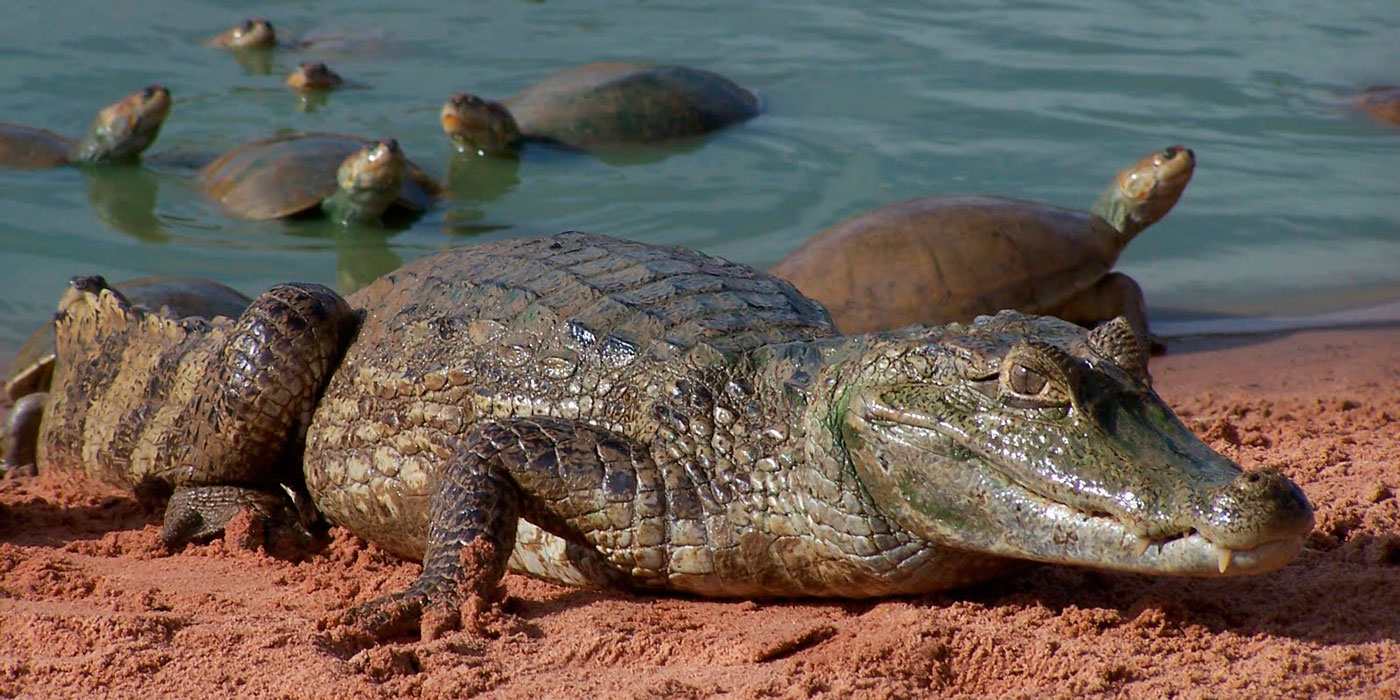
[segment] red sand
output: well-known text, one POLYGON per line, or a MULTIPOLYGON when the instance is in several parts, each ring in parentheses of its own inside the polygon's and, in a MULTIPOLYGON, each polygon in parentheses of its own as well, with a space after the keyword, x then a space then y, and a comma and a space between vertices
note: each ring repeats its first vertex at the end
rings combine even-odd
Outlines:
POLYGON ((507 616, 489 637, 457 632, 431 642, 389 644, 341 659, 319 638, 316 623, 349 605, 407 585, 418 570, 338 531, 327 551, 296 564, 238 546, 246 532, 170 555, 159 549, 156 520, 123 494, 49 479, 15 478, 0 482, 0 697, 542 698, 1067 697, 1397 697, 1400 693, 1400 338, 1400 329, 1319 332, 1271 338, 1180 341, 1152 366, 1159 390, 1193 428, 1245 467, 1277 466, 1302 485, 1317 509, 1318 526, 1298 560, 1271 576, 1223 581, 1163 579, 1041 565, 993 584, 949 594, 871 602, 752 603, 599 594, 509 576, 507 616))

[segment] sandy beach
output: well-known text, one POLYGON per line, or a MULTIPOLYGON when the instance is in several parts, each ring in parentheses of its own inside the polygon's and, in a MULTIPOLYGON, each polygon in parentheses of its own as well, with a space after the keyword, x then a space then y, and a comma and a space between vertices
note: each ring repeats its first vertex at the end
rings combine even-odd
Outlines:
POLYGON ((1249 579, 1184 581, 1041 565, 981 587, 928 596, 865 602, 754 603, 584 592, 510 576, 506 618, 485 637, 461 632, 429 643, 404 640, 343 658, 324 642, 317 623, 349 605, 407 585, 418 570, 339 530, 327 548, 303 561, 285 561, 245 547, 247 528, 234 527, 220 540, 168 554, 157 544, 158 519, 123 493, 56 477, 0 480, 0 697, 51 698, 574 698, 758 698, 1055 697, 1200 698, 1395 697, 1400 695, 1400 346, 1400 328, 1177 340, 1152 366, 1158 390, 1196 432, 1246 468, 1276 466, 1303 487, 1317 511, 1317 527, 1299 558, 1275 574, 1249 579))

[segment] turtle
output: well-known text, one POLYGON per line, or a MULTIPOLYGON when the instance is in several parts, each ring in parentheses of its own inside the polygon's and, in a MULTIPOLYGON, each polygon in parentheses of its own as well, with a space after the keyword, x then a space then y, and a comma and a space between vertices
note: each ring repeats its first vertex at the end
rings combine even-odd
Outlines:
POLYGON ((136 161, 144 150, 154 141, 170 110, 172 102, 169 90, 161 85, 151 84, 101 109, 81 141, 76 142, 47 130, 18 124, 0 123, 0 166, 19 169, 35 169, 55 167, 67 164, 100 164, 136 161))
MULTIPOLYGON (((229 50, 235 54, 271 56, 274 49, 327 51, 345 55, 360 55, 381 50, 385 47, 384 35, 374 31, 333 31, 323 30, 304 37, 290 38, 275 30, 271 22, 261 17, 250 17, 205 41, 205 45, 229 50)), ((262 66, 264 62, 257 62, 253 65, 262 66)))
POLYGON ((1363 90, 1353 98, 1354 104, 1365 113, 1379 120, 1400 124, 1400 86, 1383 85, 1369 87, 1363 90))
POLYGON ((326 91, 336 89, 345 83, 343 78, 332 70, 323 62, 303 62, 285 77, 284 82, 288 87, 298 91, 326 91))
POLYGON ((760 112, 760 100, 754 93, 711 71, 680 66, 627 62, 595 62, 554 73, 509 99, 497 103, 463 92, 449 98, 439 114, 442 127, 460 151, 494 155, 513 155, 524 141, 540 141, 577 149, 626 144, 646 144, 702 134, 751 118, 760 112))
MULTIPOLYGON (((5 392, 14 403, 6 419, 0 467, 12 469, 33 464, 39 426, 54 367, 56 352, 54 325, 48 322, 32 335, 11 361, 4 385, 5 392)), ((249 303, 248 297, 225 285, 208 279, 176 276, 149 276, 113 284, 132 303, 171 317, 201 316, 207 318, 222 316, 236 318, 249 303)))
POLYGON ((254 49, 269 49, 275 47, 278 42, 275 30, 270 22, 260 17, 251 17, 210 38, 206 43, 210 46, 235 50, 254 49))
POLYGON ((200 170, 205 192, 233 216, 253 220, 266 220, 301 215, 324 214, 340 223, 375 222, 398 209, 417 215, 430 206, 440 190, 438 183, 421 168, 407 160, 395 139, 372 141, 358 137, 323 133, 295 133, 271 137, 240 145, 200 170))
POLYGON ((987 195, 928 196, 891 204, 845 219, 815 236, 770 269, 771 274, 790 280, 799 290, 827 306, 839 330, 848 334, 892 329, 916 323, 935 324, 972 321, 974 317, 1006 309, 1056 316, 1089 328, 1123 315, 1141 338, 1149 338, 1141 288, 1128 275, 1109 271, 1120 253, 1136 234, 1165 215, 1177 201, 1192 176, 1196 162, 1193 150, 1177 144, 1150 154, 1118 173, 1088 212, 1037 202, 987 195))

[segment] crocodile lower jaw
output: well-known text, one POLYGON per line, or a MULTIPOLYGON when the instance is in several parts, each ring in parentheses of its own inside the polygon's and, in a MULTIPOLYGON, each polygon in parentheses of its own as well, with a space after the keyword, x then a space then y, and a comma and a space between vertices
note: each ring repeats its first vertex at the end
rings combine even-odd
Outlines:
POLYGON ((1035 511, 1036 527, 1044 527, 1050 536, 1040 541, 1054 544, 1043 548, 1028 545, 1015 556, 1053 563, 1082 565, 1108 569, 1154 574, 1199 577, 1230 577, 1256 575, 1276 570, 1292 560, 1303 546, 1303 537, 1288 537, 1264 542, 1248 549, 1227 549, 1194 532, 1165 540, 1155 540, 1138 537, 1111 518, 1082 513, 1062 504, 1049 502, 1023 491, 1018 499, 1035 511))

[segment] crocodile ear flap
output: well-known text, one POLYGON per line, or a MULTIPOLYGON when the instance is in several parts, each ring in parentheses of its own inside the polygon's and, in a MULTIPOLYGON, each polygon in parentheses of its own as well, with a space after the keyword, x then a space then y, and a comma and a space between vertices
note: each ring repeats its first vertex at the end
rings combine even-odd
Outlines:
POLYGON ((1145 340, 1139 336, 1125 317, 1119 316, 1092 329, 1088 335, 1088 343, 1097 354, 1112 361, 1133 376, 1150 386, 1151 380, 1147 370, 1147 356, 1145 340))

